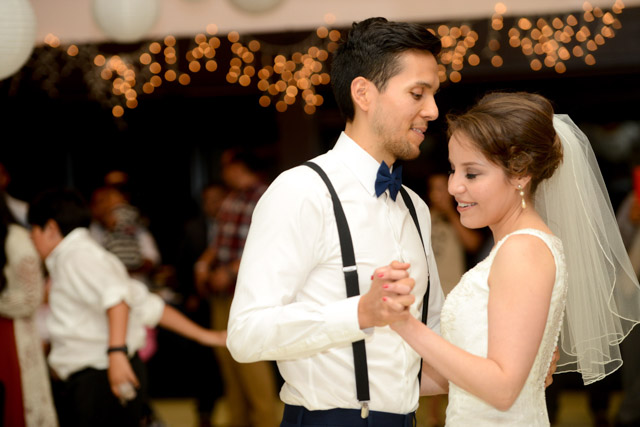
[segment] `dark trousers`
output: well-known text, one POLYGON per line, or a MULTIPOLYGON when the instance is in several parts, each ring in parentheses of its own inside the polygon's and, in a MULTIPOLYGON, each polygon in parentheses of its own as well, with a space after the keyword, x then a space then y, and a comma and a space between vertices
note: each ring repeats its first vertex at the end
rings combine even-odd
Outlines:
POLYGON ((627 337, 622 344, 622 354, 624 363, 621 369, 622 374, 623 398, 617 415, 616 420, 623 425, 640 425, 640 327, 636 326, 627 337))
POLYGON ((146 386, 147 382, 145 366, 137 355, 131 359, 132 367, 142 387, 136 390, 137 394, 136 398, 123 406, 111 391, 107 375, 107 370, 101 370, 90 368, 84 369, 73 374, 65 381, 54 381, 52 385, 55 403, 61 427, 109 427, 116 426, 139 427, 143 414, 143 403, 146 399, 146 386))
POLYGON ((370 411, 369 416, 364 419, 361 416, 361 411, 356 409, 344 409, 340 408, 328 410, 310 411, 303 407, 290 405, 285 406, 281 427, 304 427, 308 426, 337 427, 415 427, 415 413, 405 414, 407 415, 382 412, 370 411))

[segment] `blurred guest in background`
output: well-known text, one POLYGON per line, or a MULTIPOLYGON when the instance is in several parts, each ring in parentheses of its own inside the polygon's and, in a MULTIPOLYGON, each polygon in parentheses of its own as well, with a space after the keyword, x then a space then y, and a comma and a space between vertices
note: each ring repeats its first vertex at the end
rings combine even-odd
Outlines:
MULTIPOLYGON (((615 419, 615 427, 628 427, 640 425, 640 328, 636 327, 630 333, 622 345, 623 359, 622 374, 623 398, 615 419)), ((617 219, 625 245, 627 249, 636 274, 639 275, 640 269, 640 167, 636 167, 633 172, 634 190, 625 199, 620 206, 617 213, 617 219)))
POLYGON ((39 257, 29 237, 29 232, 16 223, 2 194, 0 194, 0 382, 4 390, 4 399, 0 400, 0 424, 9 427, 49 427, 58 425, 53 403, 50 384, 39 333, 36 324, 35 313, 43 301, 44 291, 44 278, 39 257))
MULTIPOLYGON (((198 286, 206 285, 212 295, 212 328, 217 329, 226 329, 239 266, 254 208, 267 187, 261 180, 259 158, 248 152, 238 152, 228 151, 223 155, 222 170, 222 177, 231 191, 223 202, 217 215, 218 231, 215 246, 203 255, 198 262, 200 271, 206 271, 205 276, 196 272, 198 286)), ((242 364, 235 361, 226 348, 217 348, 216 353, 224 380, 225 394, 230 410, 234 426, 256 426, 272 427, 278 425, 279 416, 276 412, 276 391, 274 367, 271 362, 262 361, 256 363, 242 364)))
POLYGON ((12 196, 8 193, 8 189, 11 179, 9 172, 4 164, 0 163, 0 192, 3 193, 5 202, 8 208, 16 222, 24 226, 27 226, 27 219, 28 203, 22 200, 20 200, 12 196))
MULTIPOLYGON (((219 228, 217 216, 223 201, 227 194, 226 188, 218 183, 203 188, 201 202, 202 213, 186 224, 179 252, 179 257, 177 265, 178 283, 178 291, 183 298, 183 306, 185 314, 192 320, 201 325, 207 327, 211 327, 211 312, 209 304, 209 292, 206 286, 206 278, 209 266, 207 262, 196 263, 199 257, 209 252, 213 253, 204 256, 212 260, 219 228), (199 282, 201 286, 196 287, 196 273, 205 276, 199 282)), ((199 372, 194 379, 195 386, 193 392, 196 398, 199 422, 200 427, 210 427, 215 400, 222 394, 220 374, 214 353, 209 349, 196 345, 189 345, 187 352, 184 356, 189 359, 189 369, 199 372)))
POLYGON ((44 193, 35 199, 29 211, 28 219, 32 225, 31 236, 38 253, 45 262, 52 281, 49 300, 51 313, 47 323, 51 338, 49 363, 56 378, 56 404, 62 425, 93 426, 140 426, 146 397, 146 372, 138 354, 145 341, 146 333, 144 326, 160 325, 204 345, 224 345, 226 333, 206 330, 192 322, 152 293, 141 283, 131 278, 120 260, 96 243, 89 234, 90 211, 75 191, 57 190, 44 193))
POLYGON ((141 223, 138 210, 130 204, 125 196, 117 187, 105 186, 94 191, 91 202, 92 220, 90 227, 91 236, 108 250, 116 255, 125 265, 130 274, 135 278, 152 287, 151 272, 160 264, 161 258, 155 240, 147 228, 141 223))

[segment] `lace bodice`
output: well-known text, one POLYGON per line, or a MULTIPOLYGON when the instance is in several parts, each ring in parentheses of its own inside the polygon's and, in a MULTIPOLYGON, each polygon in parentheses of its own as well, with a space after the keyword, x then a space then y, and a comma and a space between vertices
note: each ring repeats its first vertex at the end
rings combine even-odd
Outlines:
MULTIPOLYGON (((6 288, 0 294, 0 316, 13 319, 15 343, 19 364, 25 421, 27 427, 57 427, 58 423, 51 394, 48 372, 44 358, 41 338, 36 326, 35 313, 43 301, 44 287, 41 262, 27 230, 17 225, 10 225, 5 242, 7 261, 4 267, 4 272, 7 282, 6 288)), ((0 352, 5 350, 0 342, 0 352)))
POLYGON ((534 229, 523 229, 507 235, 496 244, 488 256, 462 277, 459 283, 446 298, 441 314, 441 327, 443 338, 471 353, 483 357, 487 357, 488 339, 488 303, 489 293, 488 278, 493 261, 497 252, 506 239, 514 234, 528 234, 539 237, 549 248, 553 255, 556 266, 556 274, 547 321, 541 343, 530 373, 520 394, 511 408, 506 411, 500 411, 450 382, 449 399, 446 415, 446 426, 472 426, 476 427, 502 425, 513 426, 550 426, 545 403, 544 384, 546 376, 558 338, 562 322, 567 289, 566 270, 561 240, 556 237, 534 229))

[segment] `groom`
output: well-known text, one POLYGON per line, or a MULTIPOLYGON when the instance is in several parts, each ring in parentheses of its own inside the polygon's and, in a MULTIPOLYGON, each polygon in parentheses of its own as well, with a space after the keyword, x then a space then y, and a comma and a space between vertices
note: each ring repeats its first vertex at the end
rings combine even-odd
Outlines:
POLYGON ((424 245, 397 186, 386 189, 375 183, 378 170, 389 175, 396 161, 416 158, 429 123, 438 117, 434 96, 439 86, 436 58, 441 48, 440 41, 421 25, 388 21, 383 18, 371 18, 353 25, 348 37, 334 55, 331 75, 336 99, 347 123, 333 150, 312 160, 327 174, 338 195, 346 216, 355 253, 360 296, 346 297, 340 245, 332 202, 327 188, 316 172, 305 166, 299 166, 283 173, 273 182, 256 207, 241 263, 229 324, 228 347, 237 361, 276 360, 285 382, 280 395, 286 405, 282 426, 299 426, 320 422, 332 425, 362 425, 411 426, 418 403, 420 358, 401 338, 385 326, 401 315, 380 309, 385 294, 385 283, 397 280, 406 285, 407 293, 403 298, 409 312, 419 318, 428 280, 430 284, 428 326, 439 332, 439 318, 443 297, 430 244, 430 218, 427 206, 413 191, 406 189, 416 210, 424 245), (369 400, 357 399, 352 343, 365 339, 369 400), (401 264, 386 267, 393 259, 411 264, 409 273, 401 264))

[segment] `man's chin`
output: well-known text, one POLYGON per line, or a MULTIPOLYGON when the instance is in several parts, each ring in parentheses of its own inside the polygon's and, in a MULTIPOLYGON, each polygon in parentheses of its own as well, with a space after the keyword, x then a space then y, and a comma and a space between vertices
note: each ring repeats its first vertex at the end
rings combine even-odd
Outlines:
POLYGON ((420 153, 420 151, 419 147, 412 146, 412 149, 402 153, 402 154, 398 156, 398 160, 408 161, 409 160, 413 160, 419 157, 420 153))

